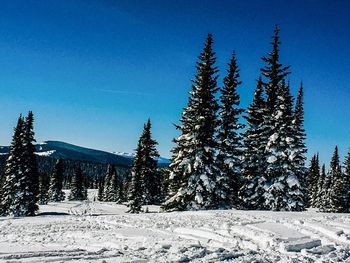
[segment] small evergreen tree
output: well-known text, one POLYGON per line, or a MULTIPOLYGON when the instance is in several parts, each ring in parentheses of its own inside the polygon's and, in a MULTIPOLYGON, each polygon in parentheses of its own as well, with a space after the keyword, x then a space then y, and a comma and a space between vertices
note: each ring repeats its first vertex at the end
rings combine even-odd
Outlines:
POLYGON ((176 140, 176 145, 173 154, 170 177, 171 183, 171 195, 162 207, 165 211, 178 210, 189 210, 212 209, 217 207, 216 178, 218 171, 215 158, 217 143, 215 139, 215 135, 217 127, 217 116, 218 104, 215 97, 217 90, 217 71, 215 53, 212 49, 213 40, 211 34, 208 34, 204 49, 200 55, 197 64, 197 73, 193 83, 188 104, 183 113, 180 121, 181 125, 177 126, 181 134, 176 140))
POLYGON ((143 161, 141 179, 142 183, 143 195, 143 204, 159 204, 160 194, 160 178, 157 171, 157 159, 159 156, 158 152, 156 149, 157 142, 152 138, 151 133, 151 123, 149 118, 147 122, 144 126, 144 129, 141 137, 143 161))
POLYGON ((345 177, 342 172, 340 162, 339 160, 338 147, 336 146, 333 154, 330 166, 330 173, 331 183, 330 188, 328 194, 329 200, 328 198, 329 204, 328 211, 326 212, 345 212, 346 210, 346 204, 347 193, 348 189, 346 189, 346 182, 345 177))
POLYGON ((49 175, 45 173, 41 173, 40 175, 39 173, 39 204, 42 205, 47 204, 49 201, 49 193, 50 179, 49 175))
POLYGON ((111 202, 117 202, 118 200, 118 194, 119 182, 116 170, 114 165, 108 165, 104 188, 103 199, 104 201, 111 202))
POLYGON ((327 189, 324 189, 325 182, 326 178, 326 171, 325 164, 323 164, 322 167, 320 176, 317 183, 317 193, 316 198, 314 202, 313 207, 320 208, 322 208, 323 204, 323 199, 325 195, 326 197, 327 191, 327 189))
POLYGON ((344 187, 344 198, 343 203, 344 201, 343 207, 344 205, 344 211, 349 212, 350 212, 350 149, 345 160, 344 165, 344 187))
POLYGON ((83 173, 79 165, 75 169, 74 175, 72 178, 70 196, 69 194, 69 199, 70 201, 77 200, 87 200, 87 189, 84 184, 84 178, 83 173))
POLYGON ((240 134, 240 129, 242 129, 243 125, 239 123, 239 116, 243 113, 243 109, 239 107, 240 102, 240 98, 237 92, 237 87, 242 83, 239 80, 239 71, 235 55, 233 51, 232 57, 228 66, 227 75, 224 79, 224 85, 221 91, 219 116, 220 115, 219 121, 218 140, 218 150, 217 161, 220 172, 217 178, 218 207, 227 207, 238 206, 238 191, 240 187, 241 181, 240 177, 242 156, 242 138, 240 134))
POLYGON ((62 159, 58 159, 55 164, 51 177, 49 192, 50 201, 57 202, 64 201, 65 197, 65 195, 63 191, 62 192, 63 187, 64 173, 64 168, 63 161, 62 159))
POLYGON ((104 193, 104 186, 105 182, 104 177, 100 179, 99 178, 98 185, 98 198, 97 196, 98 201, 104 201, 103 195, 104 193))
POLYGON ((316 204, 318 200, 318 195, 319 191, 318 186, 319 188, 319 183, 323 183, 318 181, 321 179, 320 173, 319 158, 318 154, 317 154, 313 156, 311 160, 307 178, 308 178, 308 203, 310 207, 316 207, 316 204))
POLYGON ((141 190, 142 185, 141 178, 143 160, 142 159, 142 142, 140 137, 136 151, 135 157, 133 161, 133 164, 131 172, 131 178, 130 185, 128 193, 128 205, 129 209, 128 212, 131 213, 140 213, 142 208, 142 196, 143 194, 141 190))

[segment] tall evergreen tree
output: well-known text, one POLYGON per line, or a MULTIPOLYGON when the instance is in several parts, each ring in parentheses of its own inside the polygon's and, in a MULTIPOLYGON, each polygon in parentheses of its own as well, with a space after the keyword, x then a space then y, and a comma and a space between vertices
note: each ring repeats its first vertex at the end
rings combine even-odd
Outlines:
POLYGON ((128 212, 131 213, 140 213, 142 209, 142 198, 143 192, 141 191, 142 187, 142 183, 141 178, 143 162, 142 157, 143 159, 142 150, 142 142, 141 137, 138 142, 138 147, 137 145, 135 157, 133 161, 133 164, 131 172, 131 178, 130 185, 128 191, 128 205, 129 209, 128 212))
POLYGON ((266 112, 265 102, 263 96, 263 85, 261 77, 257 80, 257 86, 255 91, 253 100, 247 110, 247 114, 245 118, 247 122, 247 128, 244 134, 244 149, 242 167, 243 184, 240 190, 239 194, 243 207, 247 209, 262 209, 264 205, 263 192, 264 194, 264 185, 266 181, 265 175, 266 165, 266 159, 265 150, 267 139, 264 135, 265 135, 263 123, 266 112))
POLYGON ((344 165, 344 204, 344 209, 346 212, 350 212, 350 149, 345 160, 344 165))
POLYGON ((49 192, 49 197, 51 201, 56 202, 64 201, 65 197, 65 195, 63 191, 62 192, 63 187, 64 173, 64 166, 63 161, 62 159, 58 159, 55 164, 51 177, 49 192))
POLYGON ((306 179, 307 170, 305 166, 307 149, 305 144, 306 136, 304 125, 304 95, 303 84, 301 83, 298 93, 294 112, 293 123, 293 135, 292 148, 290 153, 290 157, 293 172, 298 179, 301 185, 300 190, 303 192, 302 197, 304 205, 307 206, 307 177, 306 179))
POLYGON ((12 140, 10 148, 10 152, 8 157, 6 163, 4 174, 4 178, 2 188, 2 192, 1 209, 3 215, 18 216, 23 216, 27 215, 28 209, 28 205, 23 200, 24 195, 23 190, 23 162, 22 164, 23 156, 23 141, 22 141, 24 130, 24 119, 20 116, 17 123, 12 140))
POLYGON ((312 157, 312 158, 310 162, 310 166, 307 177, 308 191, 308 202, 309 206, 314 207, 316 207, 318 192, 319 194, 319 188, 318 190, 319 184, 319 178, 321 178, 320 173, 319 158, 318 154, 317 154, 312 157))
POLYGON ((83 182, 85 182, 83 173, 79 165, 75 169, 74 174, 72 178, 70 195, 68 196, 69 200, 87 200, 87 189, 83 182))
POLYGON ((40 208, 38 207, 39 189, 39 176, 37 160, 35 154, 35 146, 34 144, 36 141, 34 137, 34 132, 33 128, 34 118, 32 111, 30 111, 25 119, 24 128, 23 139, 23 166, 24 164, 23 173, 23 178, 25 178, 25 184, 24 189, 25 194, 28 204, 28 208, 27 215, 35 215, 36 211, 40 208))
POLYGON ((143 164, 141 177, 143 193, 143 204, 159 204, 160 194, 160 185, 161 183, 159 175, 157 171, 157 159, 159 156, 158 152, 156 149, 157 142, 152 138, 151 133, 151 123, 149 118, 147 122, 144 126, 144 129, 141 138, 142 142, 142 146, 143 164))
POLYGON ((331 181, 330 188, 328 192, 328 200, 329 204, 327 212, 343 212, 346 210, 345 199, 347 195, 347 191, 345 183, 345 178, 342 172, 340 163, 339 158, 338 147, 336 146, 333 154, 330 166, 330 175, 331 181))
POLYGON ((266 191, 264 194, 266 208, 270 210, 303 210, 303 201, 301 197, 302 195, 300 182, 294 173, 290 160, 290 155, 293 150, 290 145, 293 145, 293 135, 292 122, 293 118, 292 109, 292 97, 290 94, 289 87, 283 80, 281 85, 278 89, 278 94, 276 104, 276 108, 272 116, 274 123, 272 135, 269 138, 266 148, 267 156, 268 156, 266 173, 267 177, 266 191))
POLYGON ((187 106, 184 110, 178 128, 182 134, 176 140, 176 146, 173 152, 172 164, 170 165, 171 171, 170 178, 172 186, 179 186, 177 190, 171 192, 175 193, 163 204, 163 209, 168 211, 173 210, 187 210, 210 209, 217 207, 216 179, 218 173, 218 169, 216 165, 215 156, 217 144, 215 137, 217 126, 217 116, 218 104, 215 98, 217 90, 217 71, 215 53, 212 49, 213 40, 211 34, 208 34, 204 49, 200 55, 197 64, 197 73, 193 82, 192 88, 187 106))
POLYGON ((219 176, 217 178, 217 183, 218 203, 219 207, 225 207, 238 206, 238 192, 241 182, 240 177, 242 157, 242 138, 239 131, 244 127, 239 121, 240 116, 244 110, 239 107, 240 101, 240 97, 237 92, 237 87, 242 83, 239 79, 239 71, 234 51, 232 57, 228 66, 227 75, 224 79, 224 84, 221 90, 220 102, 221 102, 219 113, 219 128, 217 137, 218 139, 218 150, 217 161, 220 172, 219 176))

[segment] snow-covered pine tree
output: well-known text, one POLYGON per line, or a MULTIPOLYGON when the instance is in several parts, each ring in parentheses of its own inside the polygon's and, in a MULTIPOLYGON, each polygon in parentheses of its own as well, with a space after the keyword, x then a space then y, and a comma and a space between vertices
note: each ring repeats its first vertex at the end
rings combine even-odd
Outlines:
POLYGON ((212 209, 217 207, 216 178, 218 171, 215 158, 217 143, 215 139, 215 135, 217 127, 217 116, 218 104, 215 97, 217 90, 217 68, 215 64, 216 59, 212 47, 213 42, 212 35, 208 34, 204 49, 200 56, 196 66, 197 72, 192 87, 187 107, 185 108, 181 118, 179 128, 181 135, 175 140, 176 144, 173 154, 170 178, 172 186, 178 186, 177 191, 172 190, 173 194, 163 205, 162 208, 167 211, 176 210, 189 210, 212 209))
POLYGON ((326 171, 325 164, 323 164, 321 170, 320 176, 317 183, 317 193, 316 198, 314 203, 314 207, 319 208, 321 208, 323 204, 323 199, 325 195, 326 197, 327 191, 327 189, 324 189, 324 186, 326 178, 326 171))
POLYGON ((108 197, 107 196, 111 191, 111 181, 113 173, 113 170, 115 170, 114 166, 110 164, 108 164, 107 169, 107 171, 104 178, 105 178, 104 182, 102 200, 104 201, 108 201, 108 197))
POLYGON ((104 185, 105 181, 104 183, 104 180, 100 180, 98 184, 98 193, 97 200, 99 201, 103 201, 104 185))
POLYGON ((85 182, 83 173, 79 165, 77 165, 75 169, 74 174, 72 178, 71 185, 70 184, 71 188, 70 194, 68 198, 70 200, 86 200, 87 198, 87 190, 84 184, 84 182, 85 182))
POLYGON ((36 157, 35 152, 35 146, 34 144, 36 141, 34 137, 34 132, 33 128, 34 118, 32 111, 29 111, 24 123, 24 129, 22 141, 23 141, 23 166, 24 164, 23 172, 23 176, 25 183, 23 190, 25 194, 25 197, 28 203, 28 208, 27 215, 33 216, 39 208, 37 202, 38 204, 39 192, 39 177, 38 166, 36 157))
POLYGON ((2 190, 2 196, 1 205, 2 215, 17 216, 26 216, 28 209, 28 204, 24 203, 23 200, 24 193, 23 192, 23 182, 22 178, 23 174, 23 141, 22 141, 24 130, 24 121, 22 116, 20 116, 16 125, 10 148, 10 152, 6 162, 3 181, 2 190))
POLYGON ((242 167, 242 186, 239 192, 240 201, 245 209, 250 209, 254 210, 263 208, 264 200, 263 201, 264 185, 266 180, 265 176, 266 164, 265 150, 267 139, 265 135, 263 123, 266 112, 265 102, 263 96, 263 90, 262 81, 261 77, 257 80, 257 85, 252 103, 248 107, 246 116, 244 116, 247 122, 247 128, 243 136, 244 149, 242 167))
POLYGON ((320 171, 319 158, 318 154, 315 154, 312 158, 310 162, 310 165, 307 176, 308 196, 308 205, 311 207, 316 207, 318 193, 319 193, 318 185, 320 177, 320 171))
POLYGON ((158 174, 157 167, 157 159, 159 156, 156 146, 158 143, 152 138, 151 131, 151 122, 149 118, 144 127, 142 135, 141 134, 142 146, 143 164, 141 177, 143 193, 143 204, 159 204, 160 196, 160 187, 161 183, 160 178, 158 174))
POLYGON ((245 111, 240 106, 240 97, 237 92, 237 88, 242 83, 239 79, 239 71, 234 51, 228 66, 227 74, 223 81, 224 85, 221 89, 219 116, 219 126, 217 138, 218 140, 218 146, 217 163, 219 170, 219 174, 217 177, 217 184, 218 206, 222 208, 229 208, 233 206, 237 207, 239 204, 238 193, 241 183, 240 175, 242 160, 242 137, 239 131, 244 127, 239 121, 240 115, 245 111))
POLYGON ((326 212, 345 212, 346 210, 346 206, 345 201, 347 197, 347 193, 348 189, 346 189, 346 187, 345 176, 343 175, 339 159, 338 147, 336 146, 333 154, 330 166, 330 170, 331 186, 328 192, 329 200, 329 208, 326 212))
POLYGON ((105 183, 104 187, 103 200, 107 202, 116 202, 118 201, 118 197, 119 179, 116 171, 115 166, 110 164, 111 165, 108 165, 105 183))
POLYGON ((344 209, 346 212, 350 212, 350 149, 345 159, 344 166, 344 196, 344 209))
POLYGON ((49 192, 50 180, 50 176, 46 173, 40 173, 39 176, 39 203, 40 205, 47 204, 49 201, 49 192))
POLYGON ((267 167, 266 171, 267 181, 265 188, 264 199, 265 197, 265 205, 268 210, 298 210, 296 211, 303 210, 303 205, 302 194, 300 191, 300 183, 294 172, 289 158, 293 150, 291 147, 293 144, 293 125, 292 127, 293 116, 292 111, 293 99, 290 93, 289 86, 283 80, 281 84, 278 88, 278 95, 276 101, 276 108, 272 116, 274 124, 272 128, 273 133, 270 137, 266 146, 267 160, 267 167))
POLYGON ((58 159, 55 164, 51 177, 49 192, 49 197, 51 202, 57 202, 64 201, 65 197, 65 195, 63 191, 62 192, 63 187, 64 173, 64 168, 63 161, 62 159, 58 159))
POLYGON ((306 135, 304 127, 304 95, 303 84, 301 83, 298 93, 294 112, 293 121, 293 140, 291 148, 292 148, 290 154, 289 158, 291 162, 292 168, 294 174, 298 179, 300 183, 300 191, 302 191, 302 198, 305 208, 307 205, 307 184, 306 179, 307 170, 305 166, 307 149, 305 143, 306 135))
POLYGON ((142 135, 138 141, 138 145, 136 149, 136 153, 133 161, 133 165, 131 171, 131 178, 128 189, 128 206, 129 208, 128 212, 131 213, 140 213, 142 209, 143 195, 141 177, 143 164, 142 145, 142 135))

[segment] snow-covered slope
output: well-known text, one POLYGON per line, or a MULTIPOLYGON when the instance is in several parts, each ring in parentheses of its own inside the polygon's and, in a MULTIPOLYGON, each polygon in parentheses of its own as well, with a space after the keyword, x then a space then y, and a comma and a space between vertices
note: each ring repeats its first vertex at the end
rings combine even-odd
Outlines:
MULTIPOLYGON (((59 141, 46 141, 36 145, 36 154, 40 156, 49 156, 55 158, 59 158, 75 160, 91 162, 100 163, 109 163, 117 165, 126 165, 130 166, 132 163, 133 155, 125 153, 113 153, 82 147, 67 143, 59 141)), ((159 165, 165 166, 169 164, 169 160, 164 158, 158 158, 159 165)), ((9 146, 2 146, 0 149, 0 154, 4 154, 9 152, 9 146)))
MULTIPOLYGON (((0 217, 0 262, 63 262, 75 260, 81 262, 248 262, 350 262, 350 214, 326 214, 313 211, 299 212, 235 211, 237 210, 157 213, 159 207, 151 206, 148 214, 126 214, 127 207, 121 205, 91 201, 87 202, 74 202, 52 203, 40 207, 41 216, 13 219, 0 217)), ((90 200, 94 200, 97 191, 89 191, 90 200)))

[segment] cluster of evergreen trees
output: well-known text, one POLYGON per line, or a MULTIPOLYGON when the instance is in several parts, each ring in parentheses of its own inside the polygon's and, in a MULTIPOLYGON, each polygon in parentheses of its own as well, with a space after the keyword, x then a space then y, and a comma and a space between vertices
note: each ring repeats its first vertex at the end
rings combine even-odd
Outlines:
MULTIPOLYGON (((76 165, 74 172, 69 184, 71 189, 68 200, 87 200, 87 187, 92 184, 98 187, 98 201, 127 203, 130 213, 140 213, 143 205, 161 204, 164 211, 238 208, 283 211, 301 211, 308 207, 316 207, 325 212, 350 212, 350 151, 342 167, 336 146, 330 166, 330 170, 326 172, 325 166, 320 167, 318 154, 312 158, 309 170, 305 168, 306 155, 303 100, 303 85, 301 84, 296 100, 290 93, 289 66, 284 66, 280 61, 280 50, 279 29, 276 25, 271 44, 273 49, 262 59, 265 64, 257 81, 253 99, 246 111, 241 107, 238 89, 241 84, 238 64, 234 51, 229 61, 222 87, 218 87, 218 73, 212 37, 209 33, 196 65, 196 73, 187 105, 177 126, 181 135, 174 140, 176 145, 172 151, 173 155, 169 168, 159 169, 157 165, 158 152, 156 148, 158 143, 152 137, 150 119, 146 122, 135 151, 135 156, 129 176, 125 177, 118 173, 114 165, 108 165, 105 176, 90 179, 84 175, 80 165, 76 165), (244 125, 241 118, 246 120, 244 125)), ((33 115, 31 111, 26 118, 19 117, 14 133, 10 153, 7 160, 4 174, 1 178, 0 197, 0 215, 24 216, 34 215, 38 209, 38 203, 44 204, 49 201, 60 202, 66 198, 62 189, 65 182, 63 159, 57 161, 51 174, 39 174, 34 144, 33 115)))
POLYGON ((310 207, 319 208, 320 211, 327 212, 350 212, 350 150, 343 165, 341 165, 337 146, 336 145, 330 164, 330 168, 327 172, 324 164, 320 167, 319 157, 318 154, 314 155, 311 160, 308 175, 308 203, 310 207))
POLYGON ((39 176, 37 166, 36 158, 34 154, 35 148, 33 143, 35 142, 34 136, 33 125, 34 120, 32 111, 25 118, 21 116, 19 117, 15 128, 10 151, 6 164, 4 174, 1 179, 0 200, 0 209, 1 215, 20 216, 29 216, 34 215, 38 209, 39 181, 39 176))
POLYGON ((215 53, 212 48, 213 41, 211 33, 207 38, 204 49, 196 65, 197 72, 193 82, 188 104, 183 113, 178 128, 181 134, 175 141, 176 145, 173 151, 172 162, 170 166, 169 198, 162 206, 165 211, 180 210, 191 210, 236 207, 251 209, 256 209, 300 211, 305 209, 306 192, 305 185, 305 132, 303 128, 303 90, 301 86, 295 105, 293 97, 290 93, 290 85, 287 77, 289 73, 289 67, 281 64, 279 58, 279 30, 277 26, 272 40, 272 50, 263 60, 265 65, 261 70, 253 100, 244 117, 248 121, 245 131, 240 120, 243 111, 240 105, 240 97, 237 92, 237 87, 241 84, 237 62, 234 52, 228 66, 227 73, 223 80, 223 86, 218 89, 218 70, 216 64, 215 53), (216 100, 218 90, 220 90, 220 99, 216 100))

